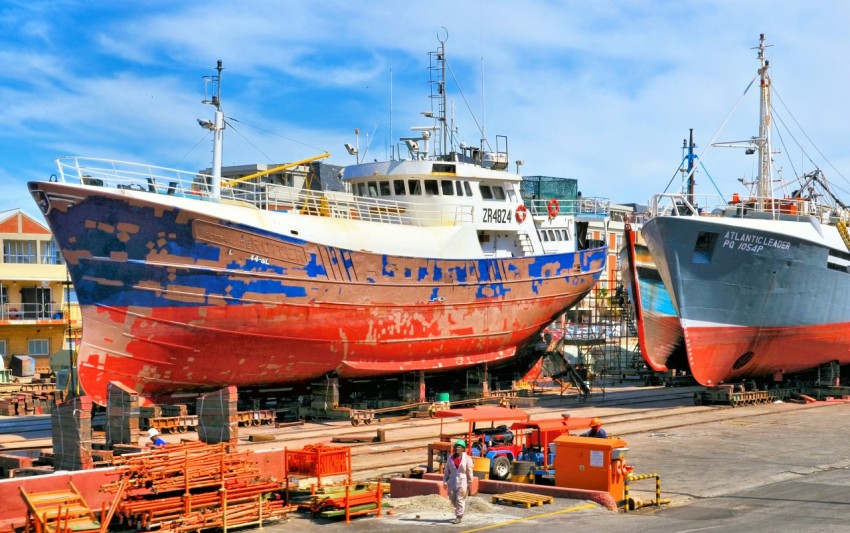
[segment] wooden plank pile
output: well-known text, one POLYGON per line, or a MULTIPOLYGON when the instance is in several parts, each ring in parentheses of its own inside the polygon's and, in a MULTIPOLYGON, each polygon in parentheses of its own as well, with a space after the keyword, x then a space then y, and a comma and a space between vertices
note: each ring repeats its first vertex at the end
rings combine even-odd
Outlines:
POLYGON ((55 390, 35 391, 20 391, 4 395, 0 400, 0 415, 7 416, 28 416, 42 414, 50 414, 58 403, 61 403, 68 394, 64 391, 59 391, 55 390))
POLYGON ((225 443, 236 444, 238 440, 238 416, 237 405, 238 395, 236 386, 232 386, 200 396, 197 401, 196 411, 198 418, 198 424, 197 428, 199 440, 208 444, 225 443))
POLYGON ((139 445, 139 436, 140 412, 139 407, 140 402, 138 393, 134 390, 117 381, 113 381, 108 384, 106 413, 107 419, 105 437, 107 444, 126 444, 139 445))
POLYGON ((202 529, 257 525, 262 526, 265 521, 283 518, 295 508, 285 504, 279 496, 284 487, 282 483, 261 477, 258 464, 250 450, 236 451, 225 443, 210 445, 198 442, 186 442, 179 445, 153 449, 144 453, 125 456, 115 459, 117 480, 101 487, 105 492, 116 492, 124 487, 126 495, 116 508, 115 515, 121 523, 143 529, 157 527, 162 531, 197 531, 202 529))
POLYGON ((53 443, 54 467, 58 470, 81 470, 93 468, 92 447, 92 431, 91 416, 93 404, 92 400, 85 396, 73 398, 58 405, 51 415, 53 443))
POLYGON ((541 506, 544 504, 551 504, 555 497, 531 493, 517 491, 494 495, 492 498, 493 503, 497 503, 511 505, 516 505, 527 508, 534 506, 541 506))
POLYGON ((150 423, 150 419, 157 418, 162 416, 162 408, 158 405, 151 405, 149 406, 140 406, 139 410, 140 412, 140 430, 146 430, 152 427, 150 423))

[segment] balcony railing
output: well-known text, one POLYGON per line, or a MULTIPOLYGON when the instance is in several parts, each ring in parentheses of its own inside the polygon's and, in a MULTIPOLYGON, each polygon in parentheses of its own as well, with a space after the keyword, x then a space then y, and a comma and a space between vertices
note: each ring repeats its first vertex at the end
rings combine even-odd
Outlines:
POLYGON ((55 303, 7 303, 0 305, 0 320, 66 320, 66 310, 62 305, 55 303))

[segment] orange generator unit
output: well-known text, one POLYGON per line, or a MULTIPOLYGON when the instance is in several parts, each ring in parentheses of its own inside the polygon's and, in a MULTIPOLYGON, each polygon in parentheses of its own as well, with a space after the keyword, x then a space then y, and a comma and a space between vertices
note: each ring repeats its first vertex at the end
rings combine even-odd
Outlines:
POLYGON ((621 505, 624 500, 624 489, 626 476, 630 467, 626 466, 625 462, 628 449, 625 441, 614 438, 599 438, 563 435, 555 439, 556 452, 555 461, 555 486, 608 492, 621 505))

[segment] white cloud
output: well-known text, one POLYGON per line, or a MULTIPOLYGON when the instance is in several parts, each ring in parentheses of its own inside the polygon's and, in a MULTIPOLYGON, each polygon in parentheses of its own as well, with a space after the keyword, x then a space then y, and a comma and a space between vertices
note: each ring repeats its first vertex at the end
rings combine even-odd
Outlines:
MULTIPOLYGON (((409 125, 421 125, 420 112, 428 107, 428 52, 436 50, 439 28, 448 26, 447 54, 463 93, 449 85, 457 120, 467 143, 477 142, 476 120, 484 125, 492 143, 496 134, 508 135, 511 160, 524 159, 523 173, 577 177, 585 195, 608 196, 614 201, 644 201, 667 184, 681 158, 681 140, 694 128, 700 152, 716 134, 731 108, 756 73, 755 49, 760 32, 775 46, 768 49, 777 93, 836 169, 818 160, 833 180, 850 175, 843 139, 849 74, 842 62, 850 51, 846 28, 850 22, 850 3, 814 1, 806 3, 738 2, 433 1, 424 10, 420 4, 377 2, 155 2, 146 5, 81 2, 16 4, 13 14, 0 13, 0 172, 25 193, 0 200, 0 210, 21 206, 9 203, 26 198, 24 176, 33 168, 50 168, 54 157, 69 153, 106 156, 165 165, 178 162, 189 170, 209 164, 209 146, 193 121, 210 115, 210 108, 202 105, 202 75, 212 74, 216 59, 222 59, 224 112, 240 121, 226 135, 225 163, 282 162, 332 150, 334 163, 351 161, 340 147, 359 129, 373 137, 370 154, 382 158, 392 138, 407 135, 409 125)), ((752 171, 741 153, 711 151, 703 160, 717 183, 729 186, 752 171)), ((757 122, 757 97, 754 88, 720 137, 721 141, 754 136, 757 122)), ((708 175, 697 176, 701 186, 710 187, 708 175)))

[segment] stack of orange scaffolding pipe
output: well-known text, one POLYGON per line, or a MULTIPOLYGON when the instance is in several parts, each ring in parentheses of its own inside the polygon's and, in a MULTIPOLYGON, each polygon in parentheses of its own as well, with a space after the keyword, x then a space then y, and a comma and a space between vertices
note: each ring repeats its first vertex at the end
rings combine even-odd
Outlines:
POLYGON ((127 479, 131 488, 147 488, 156 494, 181 489, 189 490, 215 486, 219 487, 252 480, 259 476, 259 469, 255 462, 247 461, 251 451, 230 452, 225 444, 210 445, 192 442, 170 447, 153 449, 149 452, 122 456, 114 461, 119 480, 103 486, 105 491, 113 492, 121 479, 127 479))
POLYGON ((211 528, 225 528, 239 525, 260 524, 264 520, 283 517, 292 508, 284 506, 282 500, 266 500, 268 494, 282 491, 283 483, 260 478, 258 466, 250 451, 234 451, 225 443, 211 445, 195 442, 153 449, 148 452, 123 456, 116 461, 118 480, 104 485, 101 490, 113 493, 122 482, 126 485, 128 493, 135 491, 118 506, 116 513, 123 523, 146 528, 158 525, 162 531, 184 531, 211 528), (186 530, 182 527, 189 523, 194 524, 186 530))

